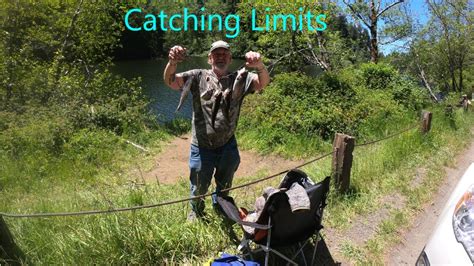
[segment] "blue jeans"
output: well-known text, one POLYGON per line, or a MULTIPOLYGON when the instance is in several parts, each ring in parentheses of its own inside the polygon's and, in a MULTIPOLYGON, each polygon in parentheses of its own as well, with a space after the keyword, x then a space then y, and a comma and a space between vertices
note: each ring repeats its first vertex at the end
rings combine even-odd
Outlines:
MULTIPOLYGON (((234 174, 238 167, 240 162, 240 157, 235 137, 233 136, 226 144, 221 147, 214 149, 210 149, 202 148, 192 144, 191 147, 189 163, 190 169, 191 196, 196 196, 206 194, 211 183, 212 176, 214 175, 216 186, 216 195, 222 190, 231 187, 234 174)), ((192 210, 198 215, 202 215, 205 207, 204 199, 197 199, 191 201, 192 210)), ((226 196, 229 193, 220 193, 226 196)), ((215 204, 214 197, 212 202, 215 204)))

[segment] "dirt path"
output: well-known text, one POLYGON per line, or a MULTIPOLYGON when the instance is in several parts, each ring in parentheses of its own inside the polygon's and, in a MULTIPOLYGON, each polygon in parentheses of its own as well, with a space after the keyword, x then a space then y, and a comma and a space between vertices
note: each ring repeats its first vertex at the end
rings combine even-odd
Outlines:
MULTIPOLYGON (((455 168, 445 168, 446 176, 433 200, 424 205, 423 212, 417 215, 411 228, 401 233, 402 242, 389 250, 385 257, 385 265, 414 265, 419 254, 426 243, 447 200, 463 173, 474 160, 474 142, 455 158, 455 168)), ((389 216, 389 211, 398 205, 405 205, 405 199, 396 193, 380 199, 385 208, 381 208, 381 212, 365 217, 359 217, 356 223, 349 229, 342 232, 329 228, 325 228, 326 239, 328 247, 334 259, 345 265, 351 264, 341 256, 339 248, 343 242, 349 240, 358 246, 364 245, 364 241, 371 238, 378 224, 389 216)), ((188 167, 190 135, 188 134, 174 139, 165 145, 163 152, 156 156, 153 169, 143 174, 146 181, 158 181, 162 183, 173 183, 181 179, 187 180, 189 173, 188 167)), ((240 150, 241 162, 235 178, 253 175, 261 171, 268 171, 274 173, 291 168, 304 162, 303 160, 295 161, 287 160, 277 156, 261 156, 254 152, 240 150)), ((414 186, 420 185, 426 173, 426 169, 420 168, 413 182, 414 186)))
MULTIPOLYGON (((155 161, 155 166, 152 170, 145 173, 143 175, 146 181, 157 181, 167 184, 173 183, 182 178, 187 181, 189 173, 189 168, 188 164, 190 148, 190 133, 183 136, 175 138, 165 146, 163 152, 156 156, 155 161)), ((303 160, 287 160, 277 156, 261 156, 254 152, 240 150, 241 162, 238 170, 236 173, 236 178, 253 175, 259 172, 268 170, 272 173, 274 173, 291 168, 299 164, 303 163, 303 160)))
POLYGON ((455 168, 446 168, 446 176, 444 181, 440 187, 437 194, 433 200, 425 205, 423 209, 424 211, 417 216, 414 222, 414 226, 408 230, 402 233, 402 243, 392 248, 390 253, 386 257, 386 264, 393 265, 414 265, 421 251, 428 240, 436 224, 438 217, 442 211, 444 206, 455 187, 465 171, 474 160, 474 141, 468 148, 455 158, 456 163, 455 168))
MULTIPOLYGON (((414 265, 421 251, 428 240, 436 224, 438 217, 441 213, 447 200, 465 171, 474 160, 474 141, 453 160, 455 164, 454 168, 445 168, 445 177, 438 190, 433 192, 435 195, 431 201, 422 206, 423 211, 418 214, 412 222, 412 227, 400 232, 401 243, 388 248, 384 257, 384 265, 414 265)), ((343 245, 348 243, 354 247, 361 248, 365 246, 367 240, 372 239, 376 234, 378 226, 385 220, 390 218, 390 213, 395 210, 406 206, 407 199, 402 195, 397 193, 392 193, 376 200, 383 206, 376 211, 365 215, 361 215, 352 219, 351 226, 344 230, 336 230, 332 228, 324 228, 326 242, 332 256, 337 261, 344 265, 351 265, 350 259, 346 258, 342 255, 343 245)), ((412 182, 412 186, 416 187, 422 184, 427 172, 423 167, 416 170, 416 175, 412 182)))

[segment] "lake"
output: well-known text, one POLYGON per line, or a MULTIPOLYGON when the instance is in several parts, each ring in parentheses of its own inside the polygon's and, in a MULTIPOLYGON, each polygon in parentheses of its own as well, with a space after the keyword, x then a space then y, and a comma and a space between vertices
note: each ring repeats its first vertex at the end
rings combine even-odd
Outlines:
MULTIPOLYGON (((166 59, 148 59, 146 60, 137 60, 117 61, 111 71, 129 79, 140 77, 142 78, 141 86, 143 87, 145 95, 149 98, 151 110, 157 115, 160 122, 170 121, 178 117, 188 119, 192 117, 191 94, 179 112, 175 112, 177 106, 179 102, 180 92, 172 90, 164 84, 163 77, 163 72, 168 60, 166 59)), ((191 57, 178 65, 177 73, 198 68, 211 68, 207 62, 207 57, 191 57)), ((243 64, 244 60, 234 58, 229 69, 233 71, 243 64)))

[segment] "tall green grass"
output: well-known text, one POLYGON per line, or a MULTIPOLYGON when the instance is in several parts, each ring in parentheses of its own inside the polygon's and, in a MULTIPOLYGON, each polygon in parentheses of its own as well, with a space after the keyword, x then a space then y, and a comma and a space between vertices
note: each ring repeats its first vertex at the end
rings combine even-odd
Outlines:
MULTIPOLYGON (((204 262, 216 256, 219 251, 237 252, 227 230, 219 217, 212 212, 208 198, 207 209, 210 214, 209 222, 188 223, 185 218, 190 209, 187 202, 163 207, 112 214, 69 217, 43 218, 5 218, 16 241, 32 264, 46 265, 53 264, 195 264, 204 262)), ((0 154, 3 162, 0 171, 0 210, 13 213, 54 212, 115 208, 155 203, 189 196, 189 186, 187 180, 181 180, 177 184, 167 185, 151 182, 143 185, 139 174, 132 175, 130 170, 138 165, 144 170, 151 166, 152 156, 147 156, 103 131, 80 132, 69 143, 71 150, 66 145, 61 156, 53 157, 39 145, 24 150, 15 158, 3 149, 0 154)), ((472 113, 455 112, 455 129, 441 107, 433 107, 434 116, 431 133, 423 136, 415 129, 388 140, 355 149, 350 194, 340 196, 332 190, 324 221, 326 227, 342 230, 351 227, 351 222, 360 215, 369 215, 380 207, 381 198, 396 193, 406 198, 406 208, 392 212, 389 220, 382 223, 373 238, 368 240, 366 246, 357 246, 352 243, 345 243, 341 250, 349 259, 359 263, 381 263, 384 251, 390 243, 397 240, 397 229, 407 225, 410 218, 433 194, 433 190, 442 178, 442 166, 451 164, 454 156, 472 139, 471 126, 474 121, 472 113), (427 179, 418 188, 410 185, 418 166, 428 169, 427 179)), ((249 187, 231 192, 239 205, 252 209, 254 201, 265 187, 278 185, 280 177, 249 187)), ((331 161, 329 157, 303 168, 317 181, 330 174, 331 161)), ((236 185, 271 174, 271 170, 258 172, 252 176, 234 180, 236 185)), ((328 141, 320 145, 320 154, 332 147, 328 141)), ((154 142, 152 149, 159 151, 159 142, 154 142)), ((161 139, 159 134, 149 139, 161 139)), ((234 226, 235 232, 240 233, 238 228, 234 226)))

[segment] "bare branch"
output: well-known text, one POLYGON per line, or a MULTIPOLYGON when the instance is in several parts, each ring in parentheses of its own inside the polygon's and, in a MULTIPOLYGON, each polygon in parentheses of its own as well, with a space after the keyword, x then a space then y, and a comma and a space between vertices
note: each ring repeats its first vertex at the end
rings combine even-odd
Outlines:
POLYGON ((426 75, 423 68, 422 68, 418 54, 414 48, 413 47, 413 51, 415 55, 415 63, 419 71, 419 74, 422 80, 425 87, 428 91, 431 97, 434 101, 438 103, 439 101, 435 94, 434 94, 432 89, 426 77, 426 75))
POLYGON ((376 8, 376 11, 379 12, 381 6, 381 2, 383 1, 379 0, 378 0, 378 4, 376 8))
POLYGON ((81 0, 76 9, 74 13, 69 27, 63 42, 62 46, 60 50, 60 52, 61 56, 66 47, 71 34, 75 26, 75 24, 79 14, 80 14, 82 5, 83 4, 83 0, 81 0))
POLYGON ((396 5, 404 2, 404 0, 398 0, 398 1, 391 4, 386 7, 381 11, 378 13, 376 17, 378 18, 380 16, 389 9, 396 5))
POLYGON ((345 1, 347 0, 343 0, 343 3, 350 8, 351 12, 358 17, 367 28, 371 28, 370 27, 369 23, 365 21, 363 17, 361 16, 359 12, 356 11, 352 5, 347 2, 345 1))
POLYGON ((273 73, 272 72, 277 64, 282 60, 285 58, 290 56, 296 53, 299 53, 305 50, 307 50, 310 48, 304 48, 299 50, 290 52, 282 56, 268 65, 267 67, 270 69, 269 73, 273 73))
POLYGON ((322 69, 326 71, 330 70, 330 68, 328 64, 323 59, 318 57, 314 52, 314 49, 310 41, 309 36, 307 36, 307 44, 312 56, 315 61, 322 69))

